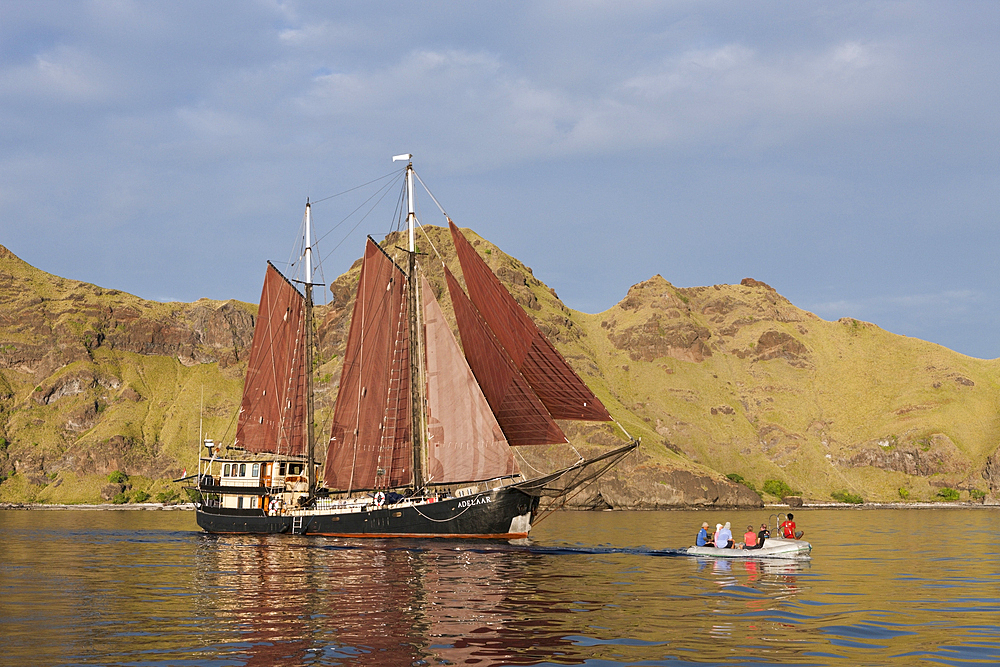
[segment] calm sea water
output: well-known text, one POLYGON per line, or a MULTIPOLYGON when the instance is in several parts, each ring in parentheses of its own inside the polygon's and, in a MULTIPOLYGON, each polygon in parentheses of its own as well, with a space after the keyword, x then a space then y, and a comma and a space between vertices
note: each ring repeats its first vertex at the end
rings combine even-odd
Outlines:
POLYGON ((532 544, 418 541, 363 542, 328 538, 212 536, 199 532, 191 512, 107 511, 0 511, 0 665, 126 665, 133 666, 356 665, 396 667, 415 665, 823 665, 1000 664, 1000 509, 865 510, 800 510, 795 517, 814 546, 813 561, 785 563, 727 562, 668 555, 662 551, 689 545, 701 521, 759 524, 769 512, 563 512, 552 515, 534 530, 532 544))

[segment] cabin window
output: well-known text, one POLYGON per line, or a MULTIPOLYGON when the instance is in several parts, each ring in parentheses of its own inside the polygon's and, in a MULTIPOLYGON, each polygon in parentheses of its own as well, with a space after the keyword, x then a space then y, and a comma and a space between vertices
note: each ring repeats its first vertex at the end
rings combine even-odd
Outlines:
POLYGON ((244 505, 244 497, 242 496, 238 496, 237 499, 237 508, 242 509, 244 505))
POLYGON ((244 463, 240 465, 239 477, 245 477, 246 475, 246 464, 244 463))
POLYGON ((291 475, 300 475, 304 467, 300 464, 289 465, 289 471, 291 475))
POLYGON ((223 474, 224 477, 229 477, 230 475, 231 468, 230 464, 226 464, 224 467, 223 474))
POLYGON ((251 476, 254 478, 259 478, 260 468, 260 464, 256 463, 252 465, 252 469, 251 476))
POLYGON ((251 498, 250 499, 250 508, 252 509, 256 509, 257 507, 257 501, 258 501, 257 497, 253 497, 251 498))
POLYGON ((279 462, 279 473, 278 471, 279 476, 284 476, 286 473, 286 463, 284 462, 279 462))

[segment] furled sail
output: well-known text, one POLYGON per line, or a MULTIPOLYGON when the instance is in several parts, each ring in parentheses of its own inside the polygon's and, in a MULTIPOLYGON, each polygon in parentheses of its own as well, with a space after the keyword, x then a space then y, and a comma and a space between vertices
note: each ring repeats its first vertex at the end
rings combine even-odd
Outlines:
POLYGON ((525 378, 553 418, 572 420, 611 421, 611 417, 603 405, 508 292, 457 227, 449 219, 449 225, 467 287, 469 297, 511 359, 515 367, 525 378))
POLYGON ((421 298, 424 315, 427 403, 427 481, 433 483, 449 483, 490 479, 519 473, 508 443, 457 343, 427 280, 422 275, 421 298))
POLYGON ((306 397, 304 311, 304 299, 300 292, 268 261, 248 365, 237 426, 235 446, 257 453, 276 453, 288 455, 301 455, 305 452, 304 419, 306 397))
POLYGON ((365 251, 346 349, 325 467, 325 482, 330 489, 345 490, 388 488, 406 485, 412 481, 412 419, 410 397, 410 346, 405 274, 369 236, 365 251))
POLYGON ((465 294, 451 272, 445 266, 445 275, 454 308, 466 358, 510 445, 529 445, 561 443, 566 441, 565 435, 552 419, 545 407, 513 363, 476 308, 465 294))

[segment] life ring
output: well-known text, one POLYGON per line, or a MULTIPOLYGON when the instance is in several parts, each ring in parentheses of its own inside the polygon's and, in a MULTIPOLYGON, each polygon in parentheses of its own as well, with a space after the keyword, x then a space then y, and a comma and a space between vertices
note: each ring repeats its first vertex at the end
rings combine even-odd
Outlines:
POLYGON ((375 508, 381 508, 384 504, 385 500, 385 496, 384 492, 380 491, 375 494, 374 498, 375 508))

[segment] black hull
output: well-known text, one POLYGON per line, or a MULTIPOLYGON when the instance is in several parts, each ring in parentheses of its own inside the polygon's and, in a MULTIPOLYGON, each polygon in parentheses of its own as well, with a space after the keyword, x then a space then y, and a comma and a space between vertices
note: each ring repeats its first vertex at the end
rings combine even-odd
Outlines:
POLYGON ((414 506, 392 505, 355 512, 321 511, 309 514, 269 516, 260 510, 219 508, 199 506, 196 513, 199 526, 211 533, 252 534, 277 534, 284 533, 346 537, 388 538, 392 537, 495 538, 512 539, 526 537, 539 500, 515 488, 509 487, 493 491, 414 506))

